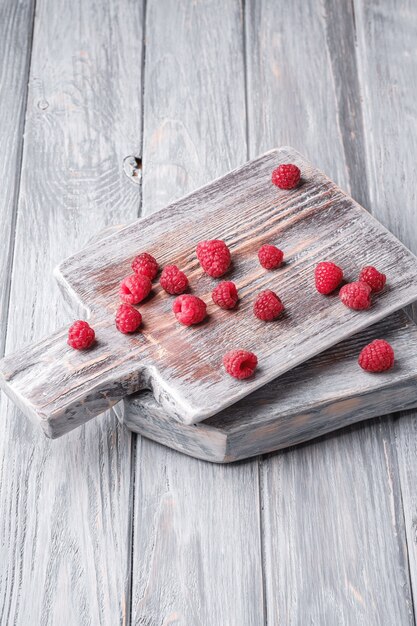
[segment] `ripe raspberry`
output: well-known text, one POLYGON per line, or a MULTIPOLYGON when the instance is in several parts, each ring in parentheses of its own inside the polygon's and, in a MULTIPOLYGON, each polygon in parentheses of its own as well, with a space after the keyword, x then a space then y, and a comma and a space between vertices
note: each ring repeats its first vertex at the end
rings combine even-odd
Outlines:
POLYGON ((79 350, 83 350, 89 348, 93 343, 95 339, 95 332, 86 321, 76 320, 69 329, 68 334, 68 338, 67 343, 73 348, 79 350))
POLYGON ((359 356, 358 361, 361 368, 370 372, 381 372, 390 369, 394 363, 394 351, 390 344, 384 340, 377 339, 364 347, 359 356))
POLYGON ((282 251, 273 245, 265 244, 259 249, 258 254, 259 261, 262 267, 268 270, 274 269, 279 267, 282 263, 284 255, 282 251))
POLYGON ((339 293, 340 299, 345 306, 355 310, 361 310, 368 309, 371 304, 371 300, 370 296, 371 292, 371 288, 367 283, 358 281, 346 284, 341 289, 339 293))
POLYGON ((174 265, 166 266, 163 270, 160 277, 160 283, 163 289, 168 293, 174 295, 183 293, 187 289, 188 285, 188 280, 187 276, 174 265))
POLYGON ((212 293, 212 298, 213 302, 221 308, 226 309, 232 309, 236 306, 238 299, 238 293, 236 287, 234 283, 229 281, 221 282, 215 287, 212 293))
POLYGON ((123 333, 133 333, 138 329, 142 322, 142 317, 139 311, 132 306, 128 304, 121 304, 116 313, 115 322, 118 330, 123 333))
POLYGON ((212 277, 216 278, 224 274, 229 267, 231 261, 231 257, 229 249, 223 240, 209 240, 198 243, 196 250, 197 257, 204 271, 212 277))
POLYGON ((365 266, 361 271, 359 276, 359 280, 368 284, 371 288, 373 292, 380 292, 384 288, 386 281, 386 275, 378 271, 375 267, 371 266, 365 266))
POLYGON ((150 279, 146 276, 134 274, 123 279, 120 285, 119 294, 120 298, 124 303, 131 304, 136 304, 142 301, 150 293, 152 286, 150 279))
POLYGON ((257 366, 258 360, 255 354, 251 352, 243 350, 231 350, 224 355, 223 360, 223 364, 227 373, 238 379, 244 379, 250 377, 254 372, 257 366))
POLYGON ((185 294, 177 297, 174 302, 172 309, 178 321, 182 324, 189 326, 200 323, 206 317, 206 305, 204 301, 197 297, 192 295, 185 294))
POLYGON ((253 310, 256 317, 264 321, 272 321, 278 317, 284 309, 284 306, 279 297, 271 290, 266 290, 259 293, 254 304, 253 310))
POLYGON ((152 280, 154 279, 158 271, 158 264, 155 258, 150 254, 145 252, 140 254, 136 256, 131 265, 132 269, 136 274, 145 276, 152 280))
POLYGON ((343 273, 342 269, 332 262, 320 262, 315 269, 315 283, 317 291, 322 294, 325 295, 329 294, 337 288, 343 279, 343 273))
POLYGON ((300 180, 301 174, 300 169, 296 165, 292 164, 280 164, 272 173, 272 183, 278 187, 282 189, 291 189, 295 188, 298 184, 300 180))

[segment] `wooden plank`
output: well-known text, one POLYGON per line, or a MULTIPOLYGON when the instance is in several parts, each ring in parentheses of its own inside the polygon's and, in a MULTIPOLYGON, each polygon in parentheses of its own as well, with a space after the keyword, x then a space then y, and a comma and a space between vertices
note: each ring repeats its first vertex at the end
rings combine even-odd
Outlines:
MULTIPOLYGON (((135 490, 135 541, 132 588, 132 624, 236 625, 257 626, 264 623, 259 523, 258 476, 256 462, 234 467, 215 466, 195 461, 142 438, 137 454, 135 490)), ((153 0, 148 2, 144 138, 144 210, 147 214, 246 160, 244 82, 240 4, 234 1, 225 3, 221 1, 172 3, 167 1, 153 0)))
MULTIPOLYGON (((363 624, 369 626, 414 623, 410 585, 407 569, 405 539, 396 466, 396 454, 391 421, 374 422, 319 441, 269 457, 262 465, 263 538, 266 569, 266 599, 268 624, 299 624, 312 623, 363 624)), ((355 81, 354 22, 350 3, 325 2, 321 12, 313 2, 289 3, 284 11, 277 12, 275 3, 269 0, 249 1, 246 23, 249 73, 250 139, 252 153, 256 154, 279 141, 284 141, 305 152, 327 171, 345 190, 351 187, 353 196, 358 187, 361 168, 352 168, 352 158, 362 160, 361 110, 351 98, 354 89, 336 90, 334 86, 355 81), (356 123, 357 152, 346 152, 346 130, 356 123), (350 50, 348 69, 340 68, 340 51, 350 50)))
MULTIPOLYGON (((415 123, 417 112, 417 65, 415 55, 415 41, 417 29, 417 18, 415 12, 415 3, 409 0, 401 2, 391 1, 370 3, 354 2, 358 37, 358 54, 361 86, 364 105, 364 118, 366 126, 369 130, 367 140, 367 167, 370 190, 370 206, 372 213, 380 219, 415 252, 417 251, 416 192, 413 183, 417 150, 415 123)), ((417 584, 417 547, 415 537, 417 506, 417 491, 415 477, 417 462, 416 411, 404 413, 394 424, 394 431, 399 467, 402 504, 407 538, 408 560, 415 605, 417 584)), ((417 320, 417 309, 414 304, 413 315, 417 320)))
POLYGON ((33 0, 27 0, 17 3, 13 0, 5 0, 0 6, 0 118, 0 132, 3 157, 0 162, 0 179, 3 183, 0 198, 0 219, 1 229, 0 266, 0 355, 4 352, 6 320, 8 304, 10 279, 12 267, 12 256, 18 191, 19 187, 24 120, 32 33, 34 4, 33 0))
POLYGON ((197 425, 188 426, 172 420, 149 392, 133 395, 118 405, 116 412, 128 428, 151 439, 197 458, 220 463, 226 463, 266 453, 300 443, 362 420, 371 418, 381 414, 417 406, 417 327, 403 312, 399 312, 289 372, 224 411, 197 425), (362 371, 357 364, 358 353, 365 345, 382 336, 392 345, 400 360, 392 371, 379 375, 373 375, 362 371))
MULTIPOLYGON (((98 9, 96 1, 37 0, 15 251, 6 352, 10 352, 63 324, 62 300, 50 272, 63 257, 82 247, 97 229, 113 222, 130 220, 137 215, 140 199, 140 187, 132 183, 123 172, 123 159, 141 148, 141 110, 142 3, 120 0, 107 2, 98 9)), ((0 535, 1 539, 0 616, 1 624, 109 624, 126 624, 129 611, 129 594, 132 437, 108 415, 59 442, 51 443, 5 400, 0 421, 0 535)))
POLYGON ((66 344, 67 327, 44 340, 9 356, 0 363, 0 383, 24 411, 38 419, 48 435, 56 436, 99 414, 131 393, 149 388, 167 413, 188 424, 200 422, 223 410, 294 367, 417 298, 417 258, 364 210, 325 176, 290 147, 271 151, 165 208, 156 215, 141 219, 97 242, 91 244, 59 266, 59 277, 65 289, 91 312, 97 341, 90 351, 75 351, 66 344), (192 292, 207 302, 207 317, 201 325, 192 328, 181 325, 172 312, 173 298, 157 284, 152 295, 139 304, 144 323, 140 333, 124 335, 116 329, 114 319, 119 302, 119 284, 132 271, 129 264, 140 250, 150 252, 162 266, 174 264, 184 269, 189 278, 192 292), (343 268, 346 280, 356 280, 362 266, 376 265, 389 276, 389 286, 375 297, 370 310, 358 312, 344 306, 338 297, 324 297, 315 289, 314 268, 323 259, 333 260, 343 268), (235 281, 240 296, 238 308, 227 312, 213 303, 210 293, 218 281, 204 274, 195 256, 195 246, 198 241, 223 237, 230 247, 233 265, 227 276, 235 281), (228 375, 221 367, 223 355, 236 346, 256 352, 260 364, 254 376, 244 382, 228 375), (266 289, 277 291, 285 305, 285 312, 277 321, 268 324, 253 317, 253 305, 257 294, 266 289), (278 163, 296 163, 302 171, 303 181, 295 190, 278 190, 271 182, 271 172, 278 163), (285 265, 275 272, 263 270, 257 258, 258 247, 268 242, 278 243, 285 252, 285 265))

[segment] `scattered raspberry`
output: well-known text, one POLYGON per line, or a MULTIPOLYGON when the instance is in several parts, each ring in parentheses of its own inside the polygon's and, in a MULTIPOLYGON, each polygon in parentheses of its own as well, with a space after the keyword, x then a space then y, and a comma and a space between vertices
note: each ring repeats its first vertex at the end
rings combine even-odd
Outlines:
POLYGON ((95 339, 95 332, 86 321, 76 320, 69 329, 68 334, 68 338, 67 342, 73 349, 81 350, 89 348, 93 343, 95 339))
POLYGON ((198 243, 196 250, 197 257, 204 271, 212 277, 216 278, 224 274, 229 267, 231 261, 231 257, 229 249, 223 240, 209 240, 198 243))
POLYGON ((137 304, 147 297, 153 287, 150 280, 147 276, 134 274, 123 279, 120 286, 119 293, 120 299, 127 304, 137 304))
POLYGON ((212 293, 213 302, 221 308, 226 309, 232 309, 236 306, 238 299, 238 294, 237 289, 234 283, 229 281, 221 282, 215 287, 212 293))
POLYGON ((384 340, 377 339, 364 347, 359 356, 358 361, 361 368, 370 372, 381 372, 390 369, 394 363, 394 351, 390 344, 384 340))
POLYGON ((259 261, 262 267, 268 270, 274 269, 279 267, 282 263, 284 255, 282 251, 273 245, 265 244, 260 249, 258 252, 259 261))
POLYGON ((378 271, 375 267, 371 266, 365 266, 361 271, 359 276, 359 280, 368 284, 371 288, 373 292, 380 292, 384 288, 386 281, 386 275, 378 271))
POLYGON ((255 354, 251 352, 243 350, 231 350, 224 355, 223 360, 223 364, 228 374, 238 379, 244 379, 250 377, 254 372, 257 366, 258 360, 255 354))
POLYGON ((279 297, 271 290, 266 290, 259 293, 254 304, 253 310, 256 317, 264 321, 272 321, 278 317, 284 309, 284 306, 279 297))
POLYGON ((139 311, 132 306, 128 304, 121 304, 116 313, 115 322, 118 330, 123 333, 133 333, 138 329, 142 322, 142 317, 139 311))
POLYGON ((182 324, 189 326, 200 323, 205 318, 206 314, 206 305, 204 301, 193 295, 184 294, 177 297, 174 302, 172 309, 178 321, 182 324))
POLYGON ((140 254, 136 256, 131 265, 132 269, 136 274, 145 276, 152 280, 154 279, 158 271, 158 264, 155 258, 150 254, 145 252, 140 254))
POLYGON ((280 164, 272 173, 272 183, 278 187, 282 189, 291 189, 295 188, 298 184, 300 180, 301 174, 300 169, 296 165, 292 164, 280 164))
POLYGON ((187 289, 188 285, 188 279, 186 275, 175 265, 167 266, 163 269, 160 278, 160 283, 163 289, 168 293, 174 295, 183 293, 187 289))
POLYGON ((342 269, 332 262, 320 262, 315 269, 315 284, 318 292, 324 295, 328 295, 339 286, 343 279, 343 273, 342 269))
POLYGON ((347 284, 342 287, 339 293, 340 299, 345 306, 355 310, 359 310, 368 309, 371 304, 371 300, 370 296, 371 292, 371 288, 367 283, 358 281, 347 284))

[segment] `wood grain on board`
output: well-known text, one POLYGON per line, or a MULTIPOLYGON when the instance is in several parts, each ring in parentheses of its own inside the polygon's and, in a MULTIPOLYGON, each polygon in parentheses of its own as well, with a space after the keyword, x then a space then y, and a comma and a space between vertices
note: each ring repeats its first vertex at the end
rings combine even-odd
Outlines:
POLYGON ((299 366, 217 415, 197 425, 183 425, 169 418, 150 392, 135 394, 116 407, 117 414, 127 427, 151 439, 197 458, 220 463, 230 462, 266 453, 297 444, 362 420, 412 407, 417 406, 417 327, 403 312, 399 312, 299 366), (358 353, 367 343, 381 337, 390 342, 397 356, 395 368, 380 375, 370 374, 360 369, 357 362, 358 353))
MULTIPOLYGON (((416 123, 417 117, 417 67, 415 47, 417 28, 417 14, 413 0, 378 2, 354 2, 358 45, 359 74, 363 104, 364 123, 367 130, 366 162, 370 193, 370 207, 373 213, 416 254, 417 251, 417 191, 415 186, 417 145, 416 123), (385 177, 381 185, 381 172, 385 177)), ((415 479, 417 463, 417 411, 411 411, 400 415, 394 423, 393 438, 396 447, 401 495, 401 504, 407 539, 407 555, 415 606, 417 583, 417 553, 416 530, 417 508, 417 488, 415 479)), ((415 304, 412 308, 413 317, 417 321, 417 308, 415 304)))
MULTIPOLYGON (((137 445, 134 508, 134 548, 132 566, 132 624, 177 624, 183 626, 260 626, 264 621, 262 560, 257 462, 231 466, 219 466, 197 461, 141 437, 137 445)), ((147 215, 170 202, 246 161, 244 78, 241 11, 240 1, 175 2, 151 0, 147 6, 144 138, 144 162, 143 213, 147 215)))
POLYGON ((290 147, 271 151, 169 206, 157 214, 138 221, 93 244, 60 265, 57 273, 64 289, 91 311, 97 342, 89 351, 75 351, 66 344, 67 328, 4 359, 0 365, 0 383, 22 410, 39 421, 48 436, 58 436, 101 413, 127 395, 142 389, 151 389, 157 401, 175 418, 189 424, 202 421, 224 409, 302 362, 414 300, 417 296, 417 259, 361 207, 290 147), (118 291, 121 279, 129 273, 131 261, 140 250, 154 255, 162 267, 168 264, 179 265, 189 276, 192 292, 208 302, 208 319, 196 327, 185 327, 177 322, 171 310, 174 298, 165 293, 159 285, 140 307, 144 322, 140 332, 125 336, 115 329, 114 318, 119 302, 118 291), (323 259, 334 260, 343 268, 346 280, 355 280, 363 265, 376 265, 389 276, 389 285, 376 298, 368 312, 353 311, 342 304, 336 294, 326 298, 317 293, 314 283, 314 267, 323 259), (240 296, 237 311, 225 311, 210 302, 214 280, 204 274, 195 257, 195 247, 199 240, 217 238, 221 235, 231 248, 233 266, 228 274, 236 283, 240 296), (220 365, 225 352, 236 346, 257 353, 259 365, 255 375, 246 381, 239 381, 225 374, 220 365), (268 324, 255 318, 252 309, 255 295, 267 287, 276 291, 284 302, 285 312, 280 319, 268 324), (271 172, 278 163, 295 162, 302 170, 303 182, 296 190, 282 191, 270 183, 271 172), (257 249, 266 242, 277 243, 285 252, 285 265, 274 272, 264 271, 257 258, 257 249))
MULTIPOLYGON (((309 623, 344 626, 386 626, 414 624, 412 595, 407 563, 407 548, 398 477, 397 455, 391 421, 385 417, 267 457, 260 465, 263 544, 267 623, 272 626, 284 623, 293 626, 309 623)), ((248 0, 246 14, 250 156, 284 142, 303 152, 353 196, 366 202, 365 146, 369 140, 367 125, 363 123, 356 60, 361 64, 368 42, 368 37, 362 37, 363 47, 356 51, 355 17, 352 4, 327 0, 318 7, 314 1, 287 3, 285 11, 278 11, 272 0, 248 0)), ((399 150, 396 132, 387 133, 384 121, 384 97, 376 97, 373 113, 381 123, 381 134, 376 143, 378 150, 386 145, 393 159, 399 150)), ((378 1, 376 11, 387 15, 387 28, 398 7, 398 2, 390 2, 388 10, 378 1)), ((384 43, 380 42, 374 48, 376 63, 384 43)), ((395 202, 390 208, 393 214, 402 212, 402 207, 395 202)), ((376 169, 376 184, 382 184, 383 171, 376 169)), ((405 116, 409 109, 402 109, 400 97, 397 105, 405 116)), ((387 55, 386 71, 392 67, 387 55)), ((397 41, 401 41, 401 31, 397 29, 397 41)), ((376 28, 380 20, 369 23, 376 28)))
MULTIPOLYGON (((123 171, 123 159, 140 148, 141 110, 142 1, 112 0, 98 6, 96 1, 37 0, 29 83, 22 170, 7 332, 6 353, 12 352, 71 320, 62 314, 62 299, 51 272, 59 261, 81 248, 96 231, 111 223, 126 222, 137 217, 140 201, 140 187, 131 183, 123 171)), ((4 396, 1 407, 0 438, 0 624, 22 626, 31 624, 79 626, 127 624, 129 616, 129 577, 131 553, 132 436, 108 414, 60 441, 50 442, 4 396)), ((18 47, 13 45, 11 58, 19 71, 18 47)), ((15 2, 17 12, 23 10, 24 2, 15 2)), ((21 37, 22 45, 30 36, 30 29, 21 37)), ((6 129, 0 128, 1 138, 6 129)))

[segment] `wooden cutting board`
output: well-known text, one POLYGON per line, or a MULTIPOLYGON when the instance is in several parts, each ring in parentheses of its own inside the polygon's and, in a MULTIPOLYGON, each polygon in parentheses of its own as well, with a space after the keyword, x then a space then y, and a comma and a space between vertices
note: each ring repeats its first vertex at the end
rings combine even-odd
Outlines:
POLYGON ((149 391, 135 394, 117 405, 116 412, 120 420, 127 428, 144 436, 188 455, 211 462, 226 463, 270 452, 297 444, 363 420, 417 406, 417 326, 401 311, 337 345, 287 373, 215 416, 197 425, 186 425, 170 419, 149 391), (357 364, 357 357, 362 347, 377 337, 390 341, 396 353, 395 367, 387 373, 372 374, 362 371, 357 364))
POLYGON ((94 349, 83 352, 74 351, 66 345, 67 328, 62 329, 44 340, 4 359, 0 364, 1 384, 26 413, 39 419, 47 434, 54 436, 90 419, 129 394, 148 388, 167 413, 186 424, 200 422, 223 410, 282 374, 340 341, 372 324, 417 298, 417 259, 392 235, 330 180, 290 147, 271 151, 178 201, 156 214, 135 222, 86 248, 63 263, 56 272, 65 293, 89 311, 97 339, 94 349), (144 321, 142 332, 132 336, 121 335, 114 327, 114 315, 119 303, 117 294, 120 280, 130 272, 130 261, 139 251, 149 251, 163 265, 175 263, 188 274, 193 292, 208 303, 208 318, 202 325, 189 328, 179 325, 171 311, 173 298, 156 286, 153 295, 140 306, 144 321), (355 280, 362 265, 375 264, 389 276, 387 287, 368 311, 356 312, 343 306, 337 296, 323 297, 314 288, 314 269, 317 262, 328 259, 343 266, 347 280, 355 280), (241 298, 238 311, 222 311, 210 301, 210 293, 216 282, 202 272, 195 255, 196 245, 201 239, 223 238, 230 247, 234 264, 226 277, 236 282, 241 298), (255 351, 259 359, 259 367, 254 378, 239 382, 226 374, 221 367, 222 356, 227 350, 238 347, 255 351), (276 322, 267 324, 253 317, 252 308, 255 295, 267 287, 279 293, 286 307, 285 314, 276 322), (271 172, 279 163, 295 162, 302 170, 302 183, 296 190, 282 191, 271 184, 271 172), (266 242, 276 244, 285 251, 286 265, 275 272, 267 272, 259 265, 256 252, 266 242))

